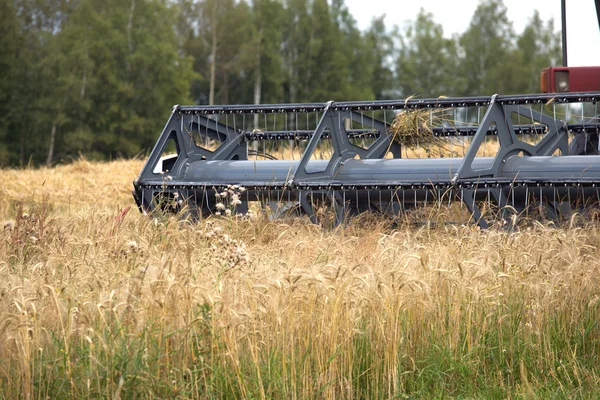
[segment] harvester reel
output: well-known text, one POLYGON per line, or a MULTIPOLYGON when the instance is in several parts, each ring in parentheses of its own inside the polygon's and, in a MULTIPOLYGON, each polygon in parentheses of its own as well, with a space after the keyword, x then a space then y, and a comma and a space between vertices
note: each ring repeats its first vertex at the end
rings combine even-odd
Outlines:
POLYGON ((158 210, 186 213, 196 218, 219 214, 244 213, 268 208, 273 219, 292 214, 307 216, 312 222, 337 225, 367 211, 394 218, 423 209, 457 208, 466 210, 471 220, 486 229, 495 221, 515 220, 519 216, 536 214, 555 219, 565 218, 574 210, 580 212, 600 204, 600 157, 598 153, 598 119, 573 119, 569 107, 580 107, 600 100, 600 93, 549 94, 386 101, 259 105, 208 106, 176 106, 145 166, 134 184, 134 197, 141 210, 148 213, 158 210))

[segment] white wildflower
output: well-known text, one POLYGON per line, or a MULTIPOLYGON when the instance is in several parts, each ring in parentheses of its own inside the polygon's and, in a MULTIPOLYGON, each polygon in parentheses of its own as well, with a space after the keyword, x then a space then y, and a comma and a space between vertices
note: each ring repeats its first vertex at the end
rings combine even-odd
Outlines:
POLYGON ((139 247, 138 243, 134 240, 129 240, 126 244, 126 248, 127 246, 128 250, 134 252, 138 250, 139 248, 139 247))
POLYGON ((229 217, 230 215, 231 217, 231 211, 232 210, 229 209, 225 210, 225 215, 229 217))
POLYGON ((224 204, 220 202, 216 204, 216 209, 220 211, 225 210, 226 208, 224 204))

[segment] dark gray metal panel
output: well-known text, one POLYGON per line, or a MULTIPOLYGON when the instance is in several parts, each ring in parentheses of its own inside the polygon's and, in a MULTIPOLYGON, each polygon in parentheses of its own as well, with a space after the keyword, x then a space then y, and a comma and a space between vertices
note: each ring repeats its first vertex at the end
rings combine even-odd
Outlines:
MULTIPOLYGON (((443 159, 404 159, 348 160, 342 164, 334 180, 350 185, 365 182, 387 182, 394 181, 417 182, 449 182, 463 162, 461 158, 447 158, 443 159)), ((192 163, 181 180, 198 183, 224 184, 265 183, 285 183, 292 172, 296 169, 299 161, 200 161, 192 163)), ((570 178, 592 178, 600 176, 600 156, 524 157, 515 156, 506 160, 502 173, 497 177, 522 180, 541 178, 547 179, 570 178)), ((493 164, 494 158, 476 158, 473 163, 474 168, 484 170, 493 164)), ((308 169, 322 170, 328 162, 315 160, 308 163, 308 169)))
POLYGON ((600 177, 600 156, 556 156, 534 157, 521 157, 515 156, 506 160, 501 177, 514 177, 518 179, 536 179, 555 180, 559 178, 565 179, 596 178, 600 177))

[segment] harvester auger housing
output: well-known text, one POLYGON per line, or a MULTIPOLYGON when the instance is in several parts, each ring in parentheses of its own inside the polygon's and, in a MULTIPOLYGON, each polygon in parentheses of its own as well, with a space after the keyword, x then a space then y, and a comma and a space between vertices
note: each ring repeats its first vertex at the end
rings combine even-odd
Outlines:
POLYGON ((383 101, 264 105, 176 106, 139 177, 134 183, 134 197, 141 210, 148 213, 159 208, 178 211, 184 208, 197 217, 224 212, 246 213, 254 201, 260 207, 269 207, 275 215, 294 209, 318 224, 321 209, 328 208, 335 224, 364 211, 380 212, 396 216, 420 206, 460 204, 468 210, 473 221, 483 228, 489 227, 490 219, 523 212, 535 204, 555 216, 566 208, 597 206, 600 201, 600 157, 597 148, 587 149, 600 132, 597 108, 600 92, 523 95, 383 101))

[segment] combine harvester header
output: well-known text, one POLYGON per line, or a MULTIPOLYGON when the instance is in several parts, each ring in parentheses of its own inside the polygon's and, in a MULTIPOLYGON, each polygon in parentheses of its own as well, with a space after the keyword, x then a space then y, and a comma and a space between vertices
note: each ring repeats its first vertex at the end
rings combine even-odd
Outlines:
POLYGON ((159 208, 178 212, 185 208, 195 216, 205 216, 225 211, 244 213, 253 207, 270 208, 275 215, 295 211, 320 224, 327 213, 335 225, 352 216, 368 211, 397 216, 423 206, 461 204, 480 227, 487 228, 491 220, 530 211, 534 207, 553 219, 573 208, 599 206, 600 158, 598 154, 598 105, 600 92, 581 92, 484 97, 416 99, 381 101, 262 105, 176 106, 138 179, 134 183, 134 197, 142 212, 151 212, 159 208))

